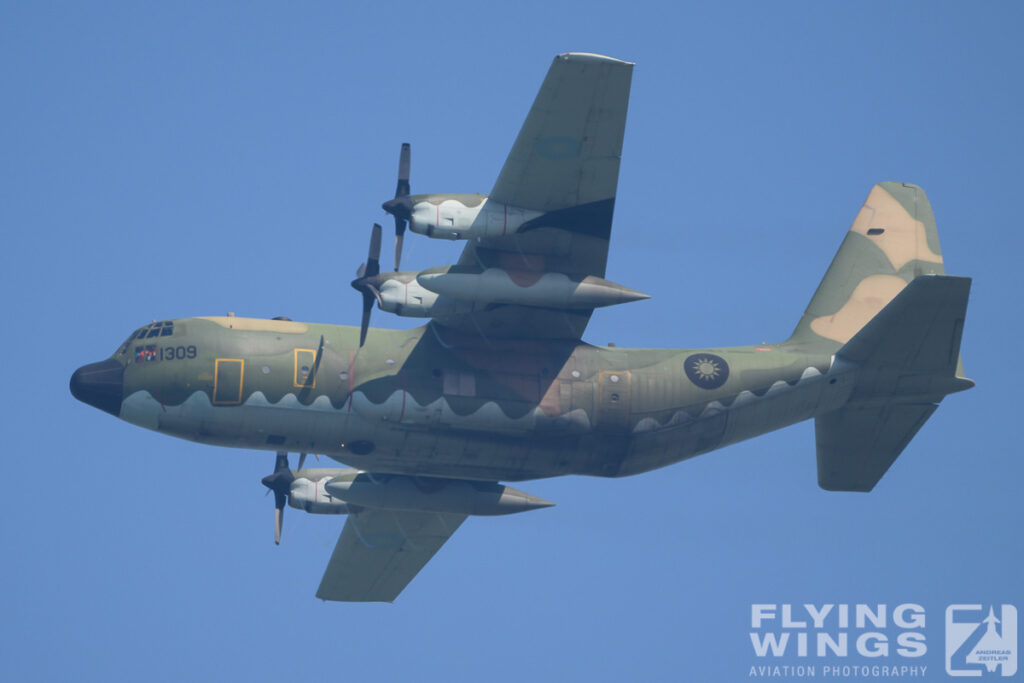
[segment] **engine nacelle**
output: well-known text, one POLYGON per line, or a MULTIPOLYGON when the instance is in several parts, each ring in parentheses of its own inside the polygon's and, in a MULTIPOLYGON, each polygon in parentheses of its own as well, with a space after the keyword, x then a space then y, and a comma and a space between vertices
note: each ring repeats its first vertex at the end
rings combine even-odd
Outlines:
POLYGON ((517 232, 526 223, 541 216, 544 212, 505 205, 489 200, 485 194, 432 194, 410 196, 412 204, 410 230, 434 238, 454 240, 463 240, 487 237, 496 237, 517 232))
POLYGON ((466 266, 452 266, 430 269, 419 273, 417 280, 420 286, 441 295, 441 300, 446 298, 479 304, 500 304, 579 309, 588 309, 624 303, 649 298, 646 294, 595 276, 574 279, 561 273, 506 270, 499 268, 478 269, 466 266))
POLYGON ((288 497, 288 503, 291 507, 315 514, 346 514, 350 511, 345 501, 332 495, 325 487, 328 482, 341 476, 353 475, 358 471, 348 468, 317 468, 299 470, 291 484, 288 497))
POLYGON ((473 310, 473 303, 440 295, 422 286, 416 279, 418 272, 409 272, 381 275, 377 286, 378 296, 378 307, 383 311, 406 317, 430 317, 459 314, 473 310))
POLYGON ((554 503, 498 483, 361 472, 354 476, 346 475, 337 477, 327 483, 327 490, 338 497, 344 497, 351 505, 377 509, 492 516, 517 513, 550 506, 554 503))

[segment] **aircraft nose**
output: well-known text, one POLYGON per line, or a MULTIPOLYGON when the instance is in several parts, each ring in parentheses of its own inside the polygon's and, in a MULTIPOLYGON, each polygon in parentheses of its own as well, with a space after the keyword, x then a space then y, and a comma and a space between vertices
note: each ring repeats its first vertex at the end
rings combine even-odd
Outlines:
POLYGON ((118 416, 120 412, 123 395, 123 383, 124 367, 117 361, 113 359, 108 359, 103 361, 82 366, 73 373, 70 382, 70 391, 76 399, 112 414, 118 416))

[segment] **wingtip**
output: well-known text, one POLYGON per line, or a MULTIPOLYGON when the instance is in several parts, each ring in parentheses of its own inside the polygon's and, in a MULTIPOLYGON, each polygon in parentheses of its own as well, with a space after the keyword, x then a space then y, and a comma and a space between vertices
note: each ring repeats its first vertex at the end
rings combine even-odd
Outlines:
POLYGON ((566 61, 589 61, 599 63, 619 64, 631 67, 636 63, 594 53, 578 52, 565 52, 557 55, 555 59, 560 59, 566 61))
POLYGON ((977 383, 973 380, 965 377, 958 376, 954 378, 953 390, 949 393, 954 393, 971 389, 975 387, 977 383))

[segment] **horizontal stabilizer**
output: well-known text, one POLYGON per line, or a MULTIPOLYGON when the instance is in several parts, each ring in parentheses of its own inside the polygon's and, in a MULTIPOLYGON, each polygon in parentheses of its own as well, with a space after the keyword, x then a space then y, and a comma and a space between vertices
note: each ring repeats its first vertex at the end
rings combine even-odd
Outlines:
POLYGON ((915 278, 840 349, 836 354, 867 368, 873 366, 889 366, 901 374, 923 373, 953 376, 957 369, 958 355, 971 282, 970 278, 939 275, 932 275, 915 278))
POLYGON ((913 437, 938 406, 933 403, 894 403, 880 406, 847 407, 818 417, 815 422, 819 487, 831 491, 871 491, 913 437))
POLYGON ((815 422, 819 486, 834 491, 871 491, 946 395, 972 387, 974 382, 958 376, 960 370, 959 351, 971 281, 967 278, 938 275, 916 277, 836 353, 837 358, 851 362, 856 369, 856 384, 846 407, 817 417, 815 422))

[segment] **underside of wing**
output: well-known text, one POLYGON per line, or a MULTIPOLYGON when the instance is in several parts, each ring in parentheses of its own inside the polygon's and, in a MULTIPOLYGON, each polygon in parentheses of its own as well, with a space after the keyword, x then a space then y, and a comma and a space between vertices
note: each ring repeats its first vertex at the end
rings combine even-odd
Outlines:
POLYGON ((380 273, 381 226, 373 227, 367 263, 352 285, 364 295, 363 330, 375 299, 379 309, 406 317, 432 318, 440 327, 482 337, 580 339, 594 308, 649 298, 643 293, 604 279, 607 261, 633 64, 616 59, 586 53, 568 53, 556 56, 490 194, 409 194, 409 145, 402 146, 396 197, 382 205, 396 220, 396 272, 380 273), (432 238, 467 242, 457 264, 418 271, 398 271, 400 248, 406 224, 411 231, 432 238))
POLYGON ((350 515, 330 559, 317 592, 317 597, 324 600, 354 602, 392 602, 465 520, 466 515, 446 513, 381 510, 365 510, 350 515))
MULTIPOLYGON (((605 274, 633 64, 612 58, 584 53, 569 53, 556 56, 493 188, 488 200, 532 217, 512 232, 469 241, 459 261, 459 267, 506 272, 519 282, 532 283, 548 273, 563 274, 579 282, 588 276, 602 278, 605 274)), ((434 317, 440 324, 467 332, 500 337, 533 336, 564 338, 580 338, 594 307, 528 306, 507 302, 453 315, 434 317)))
POLYGON ((603 56, 580 53, 567 53, 556 57, 543 83, 490 195, 491 199, 500 203, 545 212, 574 209, 600 202, 613 203, 616 191, 633 64, 603 56))

